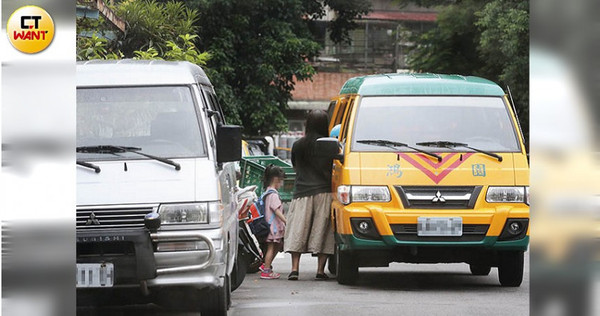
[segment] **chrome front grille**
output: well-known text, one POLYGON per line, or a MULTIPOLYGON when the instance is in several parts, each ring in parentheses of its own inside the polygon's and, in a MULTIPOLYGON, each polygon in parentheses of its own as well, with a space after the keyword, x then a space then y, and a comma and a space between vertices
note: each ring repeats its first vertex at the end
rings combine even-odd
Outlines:
POLYGON ((77 209, 76 224, 76 229, 79 231, 85 231, 98 229, 117 228, 140 228, 144 227, 144 216, 149 213, 153 212, 155 210, 155 206, 151 205, 135 206, 103 207, 81 207, 77 209))
POLYGON ((398 192, 405 208, 408 209, 473 209, 476 201, 481 191, 482 186, 395 186, 398 192))

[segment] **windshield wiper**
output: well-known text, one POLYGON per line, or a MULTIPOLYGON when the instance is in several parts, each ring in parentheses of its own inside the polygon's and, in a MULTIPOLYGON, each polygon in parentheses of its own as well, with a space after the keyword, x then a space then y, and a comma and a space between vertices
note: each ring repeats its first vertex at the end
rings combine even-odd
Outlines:
POLYGON ((100 167, 94 164, 79 160, 77 160, 76 163, 81 166, 92 169, 96 172, 94 173, 100 173, 101 171, 100 167))
POLYGON ((503 160, 502 156, 501 156, 497 154, 476 148, 472 147, 465 143, 454 142, 448 141, 433 141, 431 142, 424 142, 416 143, 417 145, 431 147, 447 148, 462 147, 470 149, 475 151, 495 158, 500 162, 504 161, 503 160))
POLYGON ((396 146, 397 147, 406 147, 435 158, 440 162, 442 161, 442 157, 434 153, 429 152, 421 149, 416 148, 404 143, 386 140, 358 140, 357 143, 372 145, 387 147, 397 150, 396 146))
POLYGON ((175 170, 180 170, 181 168, 180 164, 176 162, 166 158, 159 157, 141 152, 141 148, 137 147, 118 146, 112 145, 100 145, 96 146, 81 146, 76 148, 77 153, 89 153, 112 154, 117 153, 130 152, 152 159, 156 160, 175 167, 175 170))
POLYGON ((120 153, 132 151, 137 150, 141 150, 141 148, 137 147, 118 146, 112 145, 98 145, 96 146, 80 146, 76 147, 76 152, 81 153, 90 153, 109 154, 120 153))

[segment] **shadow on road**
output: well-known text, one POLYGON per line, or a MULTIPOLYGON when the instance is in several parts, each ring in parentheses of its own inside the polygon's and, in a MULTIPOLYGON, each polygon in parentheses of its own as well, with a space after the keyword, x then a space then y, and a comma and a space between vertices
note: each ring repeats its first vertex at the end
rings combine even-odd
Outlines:
MULTIPOLYGON (((126 316, 135 315, 154 316, 171 315, 173 312, 164 309, 156 305, 152 304, 147 304, 143 305, 135 305, 117 306, 95 307, 88 306, 82 307, 77 307, 77 316, 126 316)), ((200 315, 200 313, 189 313, 185 315, 200 315)))
POLYGON ((381 270, 370 269, 366 270, 361 269, 358 282, 354 287, 375 290, 388 291, 392 290, 399 291, 423 291, 458 290, 463 291, 488 289, 492 291, 497 291, 500 286, 497 276, 497 272, 493 270, 488 276, 474 276, 467 272, 417 271, 390 271, 383 267, 381 270))

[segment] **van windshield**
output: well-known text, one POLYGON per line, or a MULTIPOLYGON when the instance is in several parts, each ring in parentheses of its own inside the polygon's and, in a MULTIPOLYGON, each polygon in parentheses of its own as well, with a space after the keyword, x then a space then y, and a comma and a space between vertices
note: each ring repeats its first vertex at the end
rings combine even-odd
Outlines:
MULTIPOLYGON (((146 87, 78 88, 77 93, 77 147, 107 145, 139 147, 144 153, 167 158, 177 158, 206 156, 206 150, 196 111, 191 89, 186 86, 154 86, 146 87)), ((78 159, 94 160, 99 159, 103 160, 124 158, 131 159, 139 159, 144 157, 128 152, 107 154, 95 153, 78 153, 78 159)))
MULTIPOLYGON (((377 97, 364 97, 360 103, 355 122, 352 145, 352 151, 394 151, 395 149, 387 147, 375 146, 364 143, 358 143, 357 140, 386 140, 399 142, 414 146, 418 143, 444 141, 464 143, 482 150, 497 152, 519 152, 520 150, 516 132, 503 99, 498 97, 444 96, 379 96, 377 97)), ((464 150, 464 148, 456 149, 429 147, 425 149, 437 152, 464 150)), ((412 151, 406 147, 400 147, 395 151, 412 151)))

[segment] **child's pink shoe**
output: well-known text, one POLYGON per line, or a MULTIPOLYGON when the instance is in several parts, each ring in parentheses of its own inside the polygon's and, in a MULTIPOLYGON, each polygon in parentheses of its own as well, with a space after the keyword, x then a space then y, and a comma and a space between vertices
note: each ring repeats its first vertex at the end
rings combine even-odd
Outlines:
MULTIPOLYGON (((265 265, 264 267, 264 262, 259 268, 260 271, 263 272, 266 270, 265 265)), ((272 266, 271 264, 271 268, 272 270, 272 266)))
POLYGON ((263 279, 276 279, 280 278, 280 274, 278 273, 276 273, 271 270, 269 271, 267 270, 262 272, 260 278, 263 279))

